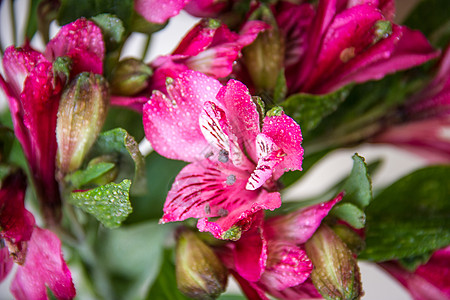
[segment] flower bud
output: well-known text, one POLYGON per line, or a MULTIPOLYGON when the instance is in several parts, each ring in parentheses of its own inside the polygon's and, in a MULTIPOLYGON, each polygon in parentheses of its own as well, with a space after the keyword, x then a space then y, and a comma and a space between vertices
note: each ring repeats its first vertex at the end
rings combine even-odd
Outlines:
POLYGON ((133 58, 129 58, 119 62, 112 74, 111 81, 111 89, 113 94, 118 95, 127 96, 131 96, 136 94, 140 92, 148 86, 148 79, 152 74, 152 69, 147 65, 141 61, 133 58))
POLYGON ((62 95, 58 111, 56 132, 58 145, 57 156, 57 163, 60 173, 65 174, 77 170, 80 166, 85 156, 96 139, 100 131, 105 120, 109 101, 108 85, 106 81, 102 76, 90 73, 80 73, 69 85, 65 90, 62 95))
POLYGON ((226 287, 228 273, 225 267, 215 254, 214 251, 201 240, 192 232, 186 229, 179 231, 176 249, 176 270, 177 284, 180 291, 189 297, 196 299, 214 299, 224 292, 226 287))
POLYGON ((333 230, 352 252, 356 254, 360 253, 364 248, 365 247, 365 243, 363 239, 352 229, 345 225, 339 224, 337 224, 332 227, 333 230))
POLYGON ((325 299, 359 299, 363 294, 360 279, 360 274, 356 259, 341 239, 327 226, 322 224, 312 237, 305 243, 305 249, 314 266, 311 276, 312 281, 319 292, 325 299))
POLYGON ((261 14, 260 19, 271 25, 271 28, 259 33, 259 34, 253 43, 245 47, 242 51, 245 64, 252 80, 258 92, 265 91, 272 93, 276 85, 278 77, 283 68, 284 58, 284 40, 277 26, 276 21, 269 8, 265 6, 261 6, 257 13, 261 14))

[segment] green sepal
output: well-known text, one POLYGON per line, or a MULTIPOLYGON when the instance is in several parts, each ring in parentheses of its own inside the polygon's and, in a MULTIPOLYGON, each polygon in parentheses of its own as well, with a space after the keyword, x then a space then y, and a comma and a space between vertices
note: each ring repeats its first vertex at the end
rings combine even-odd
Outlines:
POLYGON ((133 185, 131 191, 134 193, 139 193, 146 190, 145 183, 145 164, 144 159, 139 150, 138 145, 132 136, 127 133, 127 131, 121 128, 117 128, 100 134, 97 140, 94 144, 89 155, 89 159, 104 155, 109 155, 115 158, 116 165, 119 169, 118 180, 133 178, 133 185))
POLYGON ((92 215, 96 218, 105 226, 109 228, 114 228, 120 226, 122 221, 126 219, 128 215, 133 211, 129 199, 129 192, 131 181, 129 180, 125 180, 120 183, 111 183, 86 191, 72 192, 69 198, 69 202, 75 206, 92 215))
POLYGON ((102 163, 88 165, 86 169, 77 171, 73 173, 66 176, 65 179, 66 181, 71 183, 71 184, 75 189, 79 189, 97 179, 111 170, 115 167, 115 163, 104 162, 100 162, 102 163))
POLYGON ((344 220, 353 227, 359 229, 364 228, 365 225, 366 217, 363 211, 352 203, 342 203, 338 204, 333 207, 332 214, 336 217, 342 220, 344 220))
POLYGON ((112 51, 116 49, 121 45, 124 40, 125 34, 125 29, 122 20, 116 16, 108 13, 103 13, 92 17, 92 20, 101 28, 107 51, 112 51))

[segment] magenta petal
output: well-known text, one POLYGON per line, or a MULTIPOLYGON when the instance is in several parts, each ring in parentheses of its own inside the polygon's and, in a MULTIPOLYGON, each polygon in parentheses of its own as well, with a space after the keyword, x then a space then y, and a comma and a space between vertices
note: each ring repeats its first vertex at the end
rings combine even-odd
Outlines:
POLYGON ((83 72, 91 72, 99 74, 103 74, 103 60, 105 52, 105 48, 101 29, 93 22, 82 18, 62 27, 58 33, 48 44, 44 55, 51 61, 54 61, 57 57, 64 56, 70 57, 73 61, 73 65, 72 74, 77 74, 83 72))
POLYGON ((210 147, 203 135, 200 129, 199 122, 199 117, 204 102, 214 100, 217 93, 222 85, 216 80, 208 77, 198 72, 190 71, 185 71, 168 86, 168 97, 159 92, 155 92, 149 101, 144 107, 143 116, 144 127, 147 138, 158 153, 168 158, 184 160, 190 162, 204 159, 205 155, 209 153, 210 147))
POLYGON ((134 9, 148 21, 152 23, 156 23, 161 24, 165 22, 170 18, 179 14, 189 0, 167 0, 163 2, 155 0, 134 0, 134 9))
POLYGON ((11 286, 11 290, 16 299, 26 299, 30 300, 39 299, 47 299, 47 285, 55 296, 60 299, 71 299, 75 297, 76 292, 72 281, 71 274, 62 256, 61 249, 61 242, 55 234, 48 230, 42 229, 35 227, 31 239, 28 244, 28 249, 26 261, 24 265, 19 267, 15 277, 12 282, 11 286))
POLYGON ((260 132, 260 121, 258 111, 246 86, 240 82, 235 80, 229 80, 226 86, 221 89, 217 95, 217 100, 224 105, 227 116, 232 132, 237 138, 240 147, 247 152, 251 159, 257 161, 256 149, 255 144, 256 137, 260 132))
POLYGON ((0 229, 1 227, 0 237, 6 240, 9 247, 11 255, 15 256, 18 262, 23 263, 26 250, 24 242, 29 240, 33 231, 35 220, 33 216, 29 211, 25 209, 24 200, 26 189, 26 178, 24 174, 20 172, 19 173, 13 174, 4 179, 2 184, 2 188, 0 191, 0 229))
POLYGON ((202 20, 187 33, 178 46, 173 52, 172 55, 177 55, 194 56, 205 50, 212 42, 218 27, 213 24, 210 20, 202 20))
POLYGON ((190 0, 183 9, 194 16, 201 18, 212 17, 216 17, 227 5, 227 1, 207 0, 190 0))
POLYGON ((289 300, 306 299, 310 300, 317 299, 324 299, 317 290, 309 277, 306 281, 299 285, 281 290, 277 290, 273 288, 269 285, 264 287, 269 293, 278 299, 285 300, 289 300))
POLYGON ((254 282, 259 280, 265 269, 267 258, 267 242, 264 238, 262 227, 257 223, 261 223, 263 215, 259 214, 260 218, 255 219, 251 229, 244 233, 240 239, 235 243, 233 252, 236 271, 246 280, 254 282))
POLYGON ((255 213, 256 213, 262 210, 273 210, 281 206, 281 198, 279 192, 269 193, 264 190, 260 190, 257 198, 252 199, 250 193, 256 193, 256 191, 243 191, 245 180, 243 186, 242 186, 236 199, 233 199, 232 203, 235 208, 231 210, 229 214, 214 221, 210 221, 206 218, 199 219, 197 226, 200 231, 209 231, 217 238, 223 238, 226 236, 226 232, 234 226, 239 227, 242 232, 248 229, 251 224, 252 224, 255 213))
POLYGON ((286 215, 268 219, 264 225, 264 229, 265 235, 268 240, 273 239, 277 239, 285 241, 289 241, 297 245, 305 243, 314 233, 320 225, 323 218, 327 216, 328 213, 336 203, 342 199, 343 195, 342 193, 329 201, 315 205, 290 213, 286 215))
POLYGON ((306 251, 291 243, 279 240, 270 240, 268 244, 268 257, 266 269, 260 280, 261 284, 272 287, 277 290, 281 290, 301 284, 308 278, 313 268, 312 261, 306 256, 306 251))
POLYGON ((230 272, 236 280, 240 286, 244 294, 246 295, 247 299, 258 300, 269 300, 265 293, 256 283, 250 282, 246 280, 237 273, 236 271, 230 270, 230 272))
POLYGON ((283 160, 276 168, 275 179, 279 178, 284 172, 292 170, 302 170, 302 163, 304 150, 301 145, 302 139, 302 135, 300 127, 293 119, 283 113, 281 116, 265 117, 262 132, 273 140, 273 142, 284 152, 283 160))
POLYGON ((8 248, 4 247, 0 248, 0 283, 7 277, 10 272, 12 268, 14 263, 9 254, 8 248))
POLYGON ((391 262, 381 263, 380 265, 400 282, 404 286, 407 288, 415 300, 425 300, 446 299, 450 299, 450 246, 436 251, 427 263, 418 267, 415 272, 410 272, 404 269, 396 262, 391 262))
POLYGON ((144 104, 148 101, 149 97, 145 96, 128 97, 122 96, 117 96, 111 95, 110 100, 110 104, 114 106, 118 106, 127 108, 133 110, 137 112, 142 113, 144 104))

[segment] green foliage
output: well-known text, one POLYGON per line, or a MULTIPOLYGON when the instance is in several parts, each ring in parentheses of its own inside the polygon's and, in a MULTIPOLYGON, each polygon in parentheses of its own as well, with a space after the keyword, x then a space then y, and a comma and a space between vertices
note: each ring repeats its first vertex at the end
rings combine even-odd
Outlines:
POLYGON ((122 21, 117 17, 113 15, 104 13, 93 17, 92 16, 92 20, 101 28, 107 51, 111 51, 114 50, 121 45, 124 39, 125 35, 125 29, 122 21))
POLYGON ((103 162, 96 164, 90 165, 84 170, 79 170, 67 176, 66 176, 65 180, 71 182, 72 186, 78 189, 101 177, 103 175, 114 168, 115 166, 113 163, 103 162))
POLYGON ((91 214, 98 219, 101 223, 107 227, 112 228, 120 226, 121 222, 131 213, 132 209, 129 199, 129 191, 131 183, 129 180, 125 180, 118 184, 111 183, 86 191, 72 192, 68 202, 80 208, 84 211, 91 214))
POLYGON ((332 209, 331 214, 345 221, 356 228, 364 228, 366 217, 363 210, 368 206, 372 199, 372 189, 371 180, 369 175, 367 166, 363 157, 362 157, 355 153, 352 158, 354 162, 352 170, 349 176, 338 191, 344 191, 344 196, 341 202, 339 203, 332 209))
POLYGON ((417 257, 428 254, 430 251, 447 246, 450 242, 450 204, 448 200, 450 196, 450 166, 434 166, 421 169, 402 178, 380 193, 369 206, 366 211, 367 216, 366 237, 366 248, 361 254, 361 258, 377 261, 417 257))
POLYGON ((274 96, 273 94, 274 102, 277 104, 285 100, 285 99, 287 92, 287 85, 285 76, 284 71, 284 69, 282 69, 279 74, 278 74, 274 91, 274 96))
POLYGON ((121 128, 117 128, 100 134, 97 140, 93 146, 89 154, 89 159, 91 159, 103 155, 109 155, 113 156, 119 169, 118 180, 133 178, 132 192, 140 193, 140 192, 145 191, 145 162, 139 150, 138 145, 132 136, 127 133, 127 131, 121 128))
POLYGON ((124 23, 126 27, 129 25, 133 11, 133 0, 61 0, 61 5, 58 14, 57 21, 62 25, 72 22, 81 17, 89 18, 104 13, 114 14, 119 17, 124 23))
POLYGON ((39 5, 42 0, 31 0, 30 7, 29 17, 27 21, 25 32, 25 36, 30 40, 31 40, 38 29, 38 19, 37 10, 39 5))
POLYGON ((350 87, 346 86, 335 92, 324 95, 316 95, 300 93, 291 96, 285 101, 281 103, 286 113, 294 119, 301 127, 303 135, 304 134, 315 128, 321 122, 323 118, 335 111, 341 103, 345 100, 349 93, 350 87))
POLYGON ((179 300, 183 300, 190 299, 182 294, 177 288, 175 270, 175 266, 173 260, 172 250, 166 250, 164 253, 164 259, 159 274, 150 290, 146 299, 151 300, 164 300, 168 299, 179 300))

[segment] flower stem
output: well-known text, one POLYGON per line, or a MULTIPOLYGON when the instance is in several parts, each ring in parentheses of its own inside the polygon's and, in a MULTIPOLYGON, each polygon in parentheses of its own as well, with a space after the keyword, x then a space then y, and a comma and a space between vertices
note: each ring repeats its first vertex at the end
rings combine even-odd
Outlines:
POLYGON ((9 3, 10 13, 11 23, 12 33, 13 43, 16 47, 17 45, 17 35, 16 20, 13 0, 10 0, 9 3))
POLYGON ((151 43, 151 36, 149 33, 146 37, 146 39, 141 56, 142 61, 144 61, 147 53, 148 53, 149 48, 151 43))

